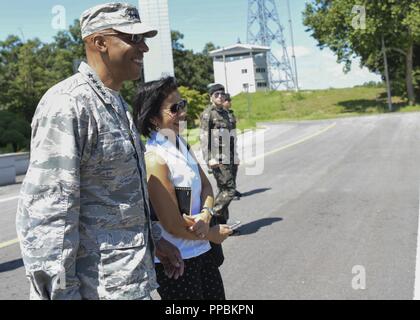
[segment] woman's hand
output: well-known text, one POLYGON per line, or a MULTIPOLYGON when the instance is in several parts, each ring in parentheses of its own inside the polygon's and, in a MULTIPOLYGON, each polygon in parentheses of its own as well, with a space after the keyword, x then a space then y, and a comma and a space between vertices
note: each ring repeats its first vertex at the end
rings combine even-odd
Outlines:
POLYGON ((199 214, 194 216, 190 216, 185 214, 183 214, 183 216, 189 231, 193 232, 195 235, 201 239, 205 239, 207 237, 209 230, 209 226, 211 218, 211 214, 206 211, 204 211, 199 214))
POLYGON ((233 232, 233 231, 228 225, 224 224, 218 224, 220 225, 216 225, 211 228, 210 229, 208 235, 208 240, 214 243, 219 244, 220 244, 230 236, 233 232))
POLYGON ((184 262, 182 258, 181 254, 178 248, 163 238, 156 242, 155 251, 156 256, 158 257, 164 267, 165 273, 169 278, 173 278, 176 280, 183 275, 184 271, 184 262))

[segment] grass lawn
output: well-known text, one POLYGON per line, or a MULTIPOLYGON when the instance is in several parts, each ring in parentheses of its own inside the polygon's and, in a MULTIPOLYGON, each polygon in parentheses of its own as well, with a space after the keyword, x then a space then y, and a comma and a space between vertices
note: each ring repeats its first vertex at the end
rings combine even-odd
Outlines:
POLYGON ((198 127, 196 128, 190 129, 186 129, 182 134, 182 136, 186 139, 188 143, 192 146, 199 142, 199 140, 200 128, 198 127))
MULTIPOLYGON (((232 105, 238 120, 238 128, 243 129, 255 127, 257 122, 265 121, 311 120, 383 113, 389 112, 386 97, 385 88, 359 87, 354 88, 302 91, 298 93, 281 91, 259 92, 251 94, 241 94, 233 98, 232 105)), ((401 98, 393 97, 393 105, 395 111, 403 112, 420 111, 420 105, 409 107, 406 104, 401 98)))

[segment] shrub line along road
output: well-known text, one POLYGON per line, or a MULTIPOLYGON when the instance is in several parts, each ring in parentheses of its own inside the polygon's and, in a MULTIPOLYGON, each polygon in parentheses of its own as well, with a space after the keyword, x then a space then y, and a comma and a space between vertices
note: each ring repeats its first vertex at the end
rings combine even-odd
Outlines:
MULTIPOLYGON (((226 260, 221 269, 228 299, 413 299, 415 290, 419 290, 415 280, 419 208, 420 152, 420 113, 406 113, 341 119, 284 123, 265 123, 264 140, 264 158, 254 154, 254 160, 264 160, 264 169, 260 175, 245 176, 245 166, 252 166, 252 161, 246 158, 238 174, 238 188, 244 195, 243 199, 231 203, 231 220, 242 220, 241 235, 227 239, 224 246, 226 260), (364 270, 366 288, 357 290, 353 288, 354 278, 362 274, 353 273, 355 265, 364 270)), ((0 247, 0 299, 26 299, 29 292, 17 243, 0 247)), ((16 238, 14 222, 19 184, 0 188, 0 244, 16 238)), ((244 135, 242 139, 247 147, 252 147, 252 139, 244 135)))

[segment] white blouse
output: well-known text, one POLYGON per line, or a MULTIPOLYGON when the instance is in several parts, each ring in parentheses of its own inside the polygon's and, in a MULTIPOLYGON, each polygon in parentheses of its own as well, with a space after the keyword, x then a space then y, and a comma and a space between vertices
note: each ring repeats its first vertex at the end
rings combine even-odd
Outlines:
MULTIPOLYGON (((169 170, 169 178, 175 187, 190 187, 192 192, 191 214, 194 215, 201 213, 201 181, 198 164, 188 150, 186 145, 179 138, 179 149, 163 135, 157 132, 153 132, 146 144, 146 154, 152 152, 164 159, 169 170)), ((176 237, 170 234, 158 223, 162 230, 162 236, 177 247, 180 251, 183 259, 187 259, 196 257, 210 250, 210 243, 206 240, 189 240, 176 237)), ((159 259, 155 258, 155 262, 159 263, 159 259)))

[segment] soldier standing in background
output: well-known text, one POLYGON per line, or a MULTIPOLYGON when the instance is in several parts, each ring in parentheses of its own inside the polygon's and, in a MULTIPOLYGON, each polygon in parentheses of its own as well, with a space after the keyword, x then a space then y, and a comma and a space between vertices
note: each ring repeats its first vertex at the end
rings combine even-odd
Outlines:
POLYGON ((232 164, 230 160, 231 155, 230 148, 230 134, 233 128, 227 111, 223 107, 225 100, 225 90, 223 85, 219 84, 215 84, 209 87, 210 103, 209 107, 205 109, 201 116, 200 133, 200 142, 204 160, 208 166, 212 171, 217 183, 218 189, 218 193, 215 199, 214 209, 219 224, 226 224, 229 218, 229 212, 228 207, 235 195, 236 186, 232 171, 232 164))
MULTIPOLYGON (((237 121, 234 112, 231 108, 231 97, 229 93, 226 93, 225 97, 225 101, 222 106, 228 111, 230 122, 231 120, 233 130, 230 136, 230 159, 232 166, 232 173, 235 182, 235 186, 237 186, 237 175, 239 163, 239 158, 237 150, 237 144, 236 125, 237 121)), ((234 200, 239 200, 242 195, 239 191, 235 190, 235 195, 234 200)))
POLYGON ((138 11, 134 6, 118 3, 110 3, 96 6, 84 12, 81 17, 81 30, 86 49, 87 62, 80 65, 78 73, 54 86, 42 98, 33 117, 32 126, 30 165, 22 185, 16 220, 16 225, 23 259, 30 285, 31 299, 151 299, 150 292, 158 287, 154 266, 154 247, 159 260, 164 259, 168 275, 176 278, 183 273, 183 262, 178 249, 161 237, 160 228, 151 223, 144 157, 144 148, 125 102, 119 93, 124 81, 139 79, 143 56, 148 50, 145 39, 156 35, 157 31, 141 22, 138 11))

